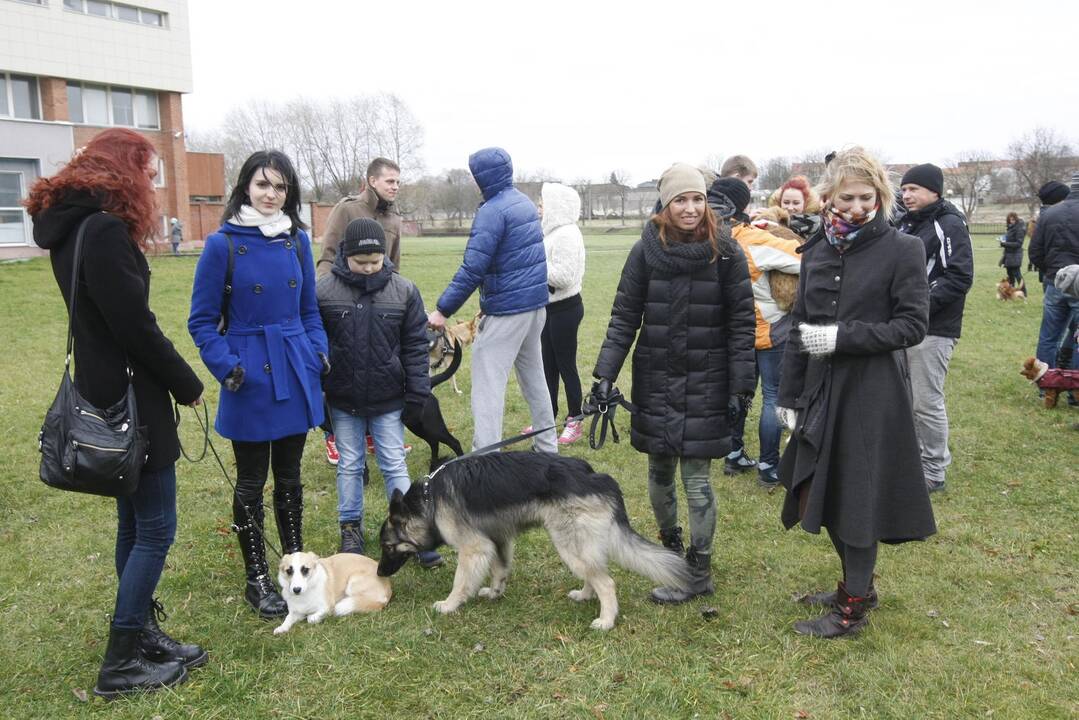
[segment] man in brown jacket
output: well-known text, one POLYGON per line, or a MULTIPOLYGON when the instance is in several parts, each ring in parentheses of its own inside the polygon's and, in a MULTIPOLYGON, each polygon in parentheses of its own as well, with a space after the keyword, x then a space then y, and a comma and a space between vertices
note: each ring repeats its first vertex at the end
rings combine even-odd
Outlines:
POLYGON ((393 263, 395 271, 400 269, 400 242, 401 218, 394 208, 394 202, 400 186, 400 168, 395 162, 378 156, 369 165, 366 172, 367 187, 357 195, 350 195, 338 202, 331 212, 321 237, 323 250, 317 265, 317 274, 321 277, 329 272, 335 261, 338 246, 350 221, 359 218, 369 218, 378 221, 384 230, 386 245, 385 255, 393 263))

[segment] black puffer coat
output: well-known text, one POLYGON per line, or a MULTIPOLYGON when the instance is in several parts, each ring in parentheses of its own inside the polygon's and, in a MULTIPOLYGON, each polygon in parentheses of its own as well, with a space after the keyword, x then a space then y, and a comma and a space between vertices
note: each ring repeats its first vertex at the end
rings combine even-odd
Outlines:
POLYGON ((420 293, 414 284, 393 271, 393 265, 387 260, 382 270, 369 277, 348 272, 346 257, 338 254, 331 272, 318 279, 316 290, 320 312, 329 343, 331 372, 323 380, 323 388, 330 406, 360 416, 368 417, 402 409, 405 403, 422 403, 430 393, 425 311, 420 293))
POLYGON ((1057 271, 1063 267, 1079 263, 1079 192, 1073 191, 1065 200, 1050 207, 1044 207, 1038 219, 1029 249, 1029 257, 1031 262, 1038 267, 1046 282, 1052 282, 1057 271))
POLYGON ((788 529, 800 520, 805 530, 816 533, 825 525, 851 546, 866 547, 877 541, 894 542, 923 538, 936 532, 915 433, 905 349, 920 343, 927 331, 929 300, 924 264, 924 245, 916 238, 895 231, 880 214, 842 254, 822 238, 813 240, 804 254, 798 294, 791 315, 793 325, 784 358, 777 406, 797 409, 798 423, 780 462, 779 477, 788 491, 781 518, 788 529), (814 359, 803 352, 798 324, 839 325, 835 354, 814 359))
POLYGON ((615 380, 636 338, 632 362, 632 400, 639 410, 631 419, 631 440, 633 447, 644 453, 714 459, 729 453, 728 394, 752 392, 754 385, 754 304, 745 257, 740 248, 731 241, 728 227, 721 225, 720 258, 713 262, 711 247, 707 243, 673 244, 666 249, 661 245, 656 225, 651 222, 629 253, 616 294, 608 329, 593 375, 615 380))
MULTIPOLYGON (((130 360, 139 424, 148 427, 149 457, 144 467, 154 472, 173 464, 180 457, 172 400, 188 405, 202 395, 203 383, 160 329, 148 304, 150 272, 146 257, 131 240, 126 224, 119 217, 101 212, 101 203, 86 192, 70 192, 65 201, 52 206, 34 218, 34 242, 49 250, 53 273, 66 303, 70 295, 77 226, 91 214, 84 236, 79 288, 73 324, 75 373, 74 383, 86 400, 102 408, 109 407, 122 398, 127 389, 126 359, 130 360)), ((59 360, 63 349, 56 346, 50 356, 59 360)), ((49 379, 60 379, 59 371, 49 379)))
POLYGON ((1002 264, 1006 267, 1020 267, 1023 262, 1023 247, 1027 226, 1026 222, 1018 220, 1011 225, 1007 227, 1005 238, 1003 245, 1004 251, 1002 260, 1002 264))

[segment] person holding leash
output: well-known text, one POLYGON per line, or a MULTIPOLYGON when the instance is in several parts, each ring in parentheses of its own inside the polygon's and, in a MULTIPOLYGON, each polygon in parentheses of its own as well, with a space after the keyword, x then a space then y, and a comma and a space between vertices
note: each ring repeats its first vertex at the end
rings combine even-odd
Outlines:
POLYGON ((222 385, 215 430, 232 441, 236 462, 237 479, 233 501, 234 530, 238 536, 246 571, 245 599, 266 619, 285 615, 288 609, 271 580, 265 554, 262 495, 270 467, 274 474, 273 507, 283 554, 302 550, 302 491, 300 467, 307 431, 323 422, 323 402, 319 376, 328 373, 327 342, 317 305, 311 244, 300 218, 300 182, 289 158, 277 150, 257 151, 244 162, 224 213, 222 227, 207 239, 196 268, 188 328, 206 366, 222 385))
POLYGON ((617 290, 606 335, 593 372, 592 401, 604 406, 613 400, 612 387, 635 340, 632 362, 632 401, 636 408, 631 421, 632 447, 648 455, 648 491, 664 546, 682 553, 683 547, 674 475, 680 464, 689 512, 690 543, 686 556, 693 572, 690 588, 659 587, 650 596, 657 603, 680 603, 714 591, 711 575, 711 551, 716 522, 715 502, 710 483, 711 459, 726 457, 732 444, 727 410, 729 394, 740 396, 746 403, 755 386, 754 359, 755 313, 746 257, 707 203, 704 177, 698 169, 682 163, 671 166, 659 180, 661 211, 653 216, 627 258, 617 290))
POLYGON ((835 592, 805 596, 805 603, 830 607, 820 618, 794 623, 798 633, 825 638, 856 634, 867 624, 866 613, 878 603, 872 580, 879 542, 894 543, 923 539, 936 532, 915 426, 905 350, 921 342, 928 328, 930 301, 922 241, 890 226, 894 192, 884 167, 860 147, 841 151, 828 166, 821 187, 823 230, 804 246, 798 294, 791 312, 791 328, 783 361, 777 413, 793 434, 780 462, 779 477, 787 491, 781 518, 787 529, 800 522, 804 530, 816 534, 825 527, 840 559, 844 574, 835 592))
POLYGON ((79 290, 72 325, 74 341, 75 386, 88 402, 102 408, 112 407, 125 393, 130 379, 136 398, 139 422, 148 427, 149 452, 135 493, 117 499, 115 566, 119 582, 106 651, 94 692, 107 698, 174 685, 186 679, 186 670, 206 663, 209 655, 197 645, 179 643, 161 631, 153 611, 161 606, 153 597, 176 531, 176 462, 180 452, 171 399, 188 406, 199 405, 204 385, 161 330, 148 304, 150 272, 144 253, 151 245, 158 223, 153 182, 157 169, 157 152, 150 142, 132 130, 116 128, 98 134, 54 176, 36 181, 25 204, 32 218, 35 243, 49 251, 54 275, 65 300, 69 299, 78 229, 86 221, 79 270, 79 290))

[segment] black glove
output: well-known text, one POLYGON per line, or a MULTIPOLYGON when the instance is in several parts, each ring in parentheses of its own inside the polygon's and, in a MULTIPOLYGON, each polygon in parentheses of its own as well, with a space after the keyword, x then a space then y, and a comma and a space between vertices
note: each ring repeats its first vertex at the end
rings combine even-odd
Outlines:
POLYGON ((1028 262, 1027 269, 1028 272, 1032 272, 1034 268, 1032 262, 1028 262))
POLYGON ((321 362, 321 377, 325 377, 329 375, 331 371, 331 366, 328 358, 325 353, 317 352, 318 356, 321 362))
POLYGON ((748 392, 746 393, 737 393, 731 397, 731 402, 740 415, 747 416, 752 406, 753 397, 754 397, 753 393, 748 392))
POLYGON ((225 389, 235 393, 238 390, 244 382, 245 374, 244 368, 240 365, 236 365, 230 372, 223 381, 223 385, 225 389))

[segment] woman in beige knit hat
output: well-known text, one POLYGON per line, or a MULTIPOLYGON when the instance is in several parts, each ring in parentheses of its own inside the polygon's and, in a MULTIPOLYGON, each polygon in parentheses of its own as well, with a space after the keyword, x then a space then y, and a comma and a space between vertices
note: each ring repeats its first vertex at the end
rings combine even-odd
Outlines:
POLYGON ((649 455, 649 492, 663 545, 680 553, 684 548, 678 517, 675 471, 680 463, 688 508, 690 540, 686 556, 693 573, 689 588, 660 587, 651 592, 654 602, 679 603, 714 591, 709 565, 717 513, 709 480, 711 459, 725 457, 731 446, 728 412, 729 394, 746 397, 754 390, 754 307, 746 260, 726 225, 720 224, 706 202, 704 177, 695 167, 676 163, 662 175, 659 186, 661 209, 653 216, 627 257, 615 298, 606 337, 594 370, 593 402, 607 404, 615 381, 633 344, 631 401, 637 406, 631 422, 632 447, 649 455))

